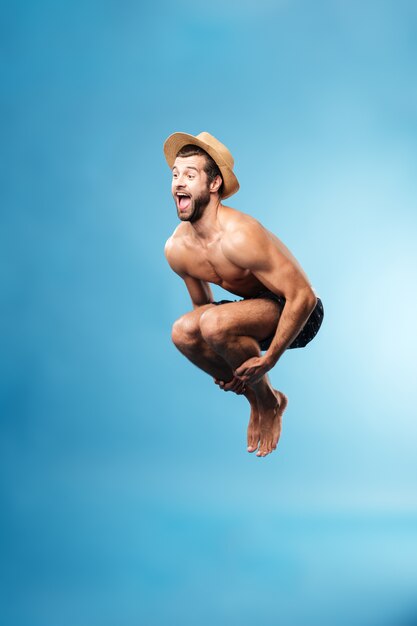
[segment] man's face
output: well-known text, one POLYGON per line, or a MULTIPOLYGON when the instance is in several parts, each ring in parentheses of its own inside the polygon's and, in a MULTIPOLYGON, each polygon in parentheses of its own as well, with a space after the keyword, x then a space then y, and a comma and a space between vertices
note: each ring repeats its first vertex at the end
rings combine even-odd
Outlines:
POLYGON ((210 201, 210 190, 206 172, 204 171, 205 157, 201 155, 195 155, 186 157, 176 157, 172 171, 173 175, 172 184, 172 192, 177 209, 178 216, 180 220, 194 222, 198 220, 203 213, 204 209, 210 201))

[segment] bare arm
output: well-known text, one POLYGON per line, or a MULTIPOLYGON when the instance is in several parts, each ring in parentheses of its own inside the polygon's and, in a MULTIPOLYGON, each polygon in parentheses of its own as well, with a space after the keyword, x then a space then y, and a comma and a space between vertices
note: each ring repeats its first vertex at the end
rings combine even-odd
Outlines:
POLYGON ((187 275, 182 276, 185 283, 189 293, 194 309, 207 304, 213 302, 213 297, 211 289, 208 283, 204 281, 197 279, 187 275))
POLYGON ((285 350, 297 336, 308 319, 316 304, 316 296, 304 272, 292 255, 281 243, 258 223, 254 220, 240 228, 229 237, 225 239, 224 252, 227 257, 238 266, 249 270, 271 291, 285 298, 286 302, 277 327, 276 333, 267 352, 261 359, 263 374, 274 366, 285 350))
POLYGON ((190 296, 194 309, 213 302, 213 296, 209 284, 206 282, 191 276, 187 273, 184 261, 185 255, 179 243, 170 238, 165 247, 165 255, 170 266, 184 281, 190 296))
POLYGON ((268 350, 265 354, 265 358, 274 366, 286 349, 297 336, 305 324, 316 305, 317 299, 309 283, 300 273, 294 264, 287 259, 283 260, 279 267, 276 263, 280 260, 271 250, 271 255, 254 273, 260 281, 275 293, 282 294, 285 298, 285 305, 281 314, 275 335, 268 350))

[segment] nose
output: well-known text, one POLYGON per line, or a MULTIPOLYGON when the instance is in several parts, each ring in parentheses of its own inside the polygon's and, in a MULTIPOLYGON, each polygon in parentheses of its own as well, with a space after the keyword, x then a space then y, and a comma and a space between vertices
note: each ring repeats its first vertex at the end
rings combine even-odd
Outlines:
POLYGON ((178 174, 176 179, 175 180, 176 186, 178 187, 182 187, 184 186, 183 181, 184 179, 184 175, 182 174, 178 174))

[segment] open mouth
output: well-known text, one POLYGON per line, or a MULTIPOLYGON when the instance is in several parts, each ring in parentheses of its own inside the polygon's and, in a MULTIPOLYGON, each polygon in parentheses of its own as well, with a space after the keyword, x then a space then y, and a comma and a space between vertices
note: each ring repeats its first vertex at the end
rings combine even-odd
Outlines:
POLYGON ((185 193, 181 192, 177 192, 176 195, 179 209, 182 211, 187 209, 190 207, 191 203, 191 196, 185 193))

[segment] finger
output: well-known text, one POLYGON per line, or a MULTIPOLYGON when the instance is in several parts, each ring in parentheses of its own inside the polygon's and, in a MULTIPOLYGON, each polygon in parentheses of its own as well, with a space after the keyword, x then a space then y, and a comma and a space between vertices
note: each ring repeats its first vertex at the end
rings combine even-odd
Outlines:
POLYGON ((243 388, 245 385, 242 381, 238 380, 236 380, 231 391, 235 391, 233 392, 240 396, 243 392, 243 388))
POLYGON ((245 376, 241 377, 242 382, 245 384, 251 384, 254 382, 255 376, 253 373, 247 373, 245 376))
POLYGON ((239 390, 243 387, 245 383, 241 380, 240 379, 235 377, 234 380, 234 390, 239 390))
POLYGON ((238 378, 233 376, 233 379, 227 383, 225 385, 224 389, 228 391, 232 391, 236 393, 242 393, 242 387, 245 383, 238 378))

